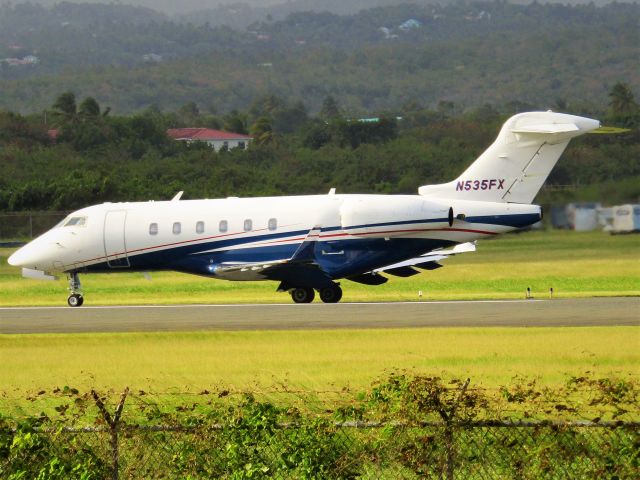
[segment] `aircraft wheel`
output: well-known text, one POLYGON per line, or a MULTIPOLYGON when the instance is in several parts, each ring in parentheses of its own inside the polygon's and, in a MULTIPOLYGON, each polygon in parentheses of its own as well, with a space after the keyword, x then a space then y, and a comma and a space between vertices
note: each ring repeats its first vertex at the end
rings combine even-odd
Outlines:
POLYGON ((78 307, 82 306, 84 300, 82 295, 78 294, 73 294, 68 297, 68 305, 71 307, 78 307))
POLYGON ((340 301, 342 297, 342 290, 339 285, 331 285, 333 286, 323 288, 319 290, 321 300, 325 303, 336 303, 340 301))
POLYGON ((295 303, 311 303, 315 297, 315 293, 313 289, 304 287, 300 287, 294 289, 291 293, 291 297, 295 303))

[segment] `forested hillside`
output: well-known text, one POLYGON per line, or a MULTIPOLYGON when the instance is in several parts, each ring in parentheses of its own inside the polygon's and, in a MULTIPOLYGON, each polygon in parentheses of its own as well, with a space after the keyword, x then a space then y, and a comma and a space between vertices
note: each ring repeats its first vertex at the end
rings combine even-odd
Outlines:
MULTIPOLYGON (((341 192, 415 193, 420 185, 452 180, 492 142, 506 116, 487 106, 459 115, 442 108, 437 111, 407 106, 401 118, 383 117, 377 122, 363 122, 343 117, 340 104, 330 97, 325 100, 320 117, 310 116, 302 105, 271 95, 255 98, 247 111, 218 116, 200 112, 195 104, 187 104, 176 112, 163 113, 153 107, 133 116, 115 116, 90 97, 81 100, 69 92, 59 95, 47 113, 50 121, 59 127, 57 141, 51 141, 41 114, 27 116, 0 111, 0 211, 71 209, 104 201, 170 199, 178 190, 184 190, 186 198, 324 193, 334 186, 341 192), (216 152, 204 144, 189 145, 168 139, 166 128, 200 125, 248 131, 256 138, 249 149, 216 152)), ((640 200, 640 109, 625 84, 616 84, 608 98, 608 114, 600 118, 607 124, 627 125, 632 130, 616 135, 588 135, 573 142, 550 177, 548 184, 563 186, 559 191, 544 191, 537 200, 543 203, 560 200, 592 199, 615 203, 640 200)))
POLYGON ((328 95, 335 97, 352 116, 384 111, 395 113, 408 103, 434 108, 442 101, 452 102, 459 112, 489 103, 513 111, 522 107, 562 108, 584 113, 604 111, 607 93, 616 82, 626 82, 636 93, 640 88, 637 61, 640 52, 637 29, 640 8, 639 4, 610 4, 602 7, 531 4, 527 6, 497 2, 457 3, 446 5, 399 5, 367 9, 351 15, 305 12, 292 14, 282 20, 265 20, 241 29, 209 25, 204 13, 190 23, 143 8, 118 5, 73 5, 64 2, 51 8, 34 5, 0 6, 0 59, 37 58, 27 65, 0 61, 0 107, 24 113, 42 111, 62 91, 71 90, 82 96, 93 96, 120 114, 140 111, 152 105, 173 111, 188 102, 196 102, 201 109, 226 113, 235 109, 246 110, 254 99, 271 92, 292 102, 303 101, 310 112, 317 112, 328 95))

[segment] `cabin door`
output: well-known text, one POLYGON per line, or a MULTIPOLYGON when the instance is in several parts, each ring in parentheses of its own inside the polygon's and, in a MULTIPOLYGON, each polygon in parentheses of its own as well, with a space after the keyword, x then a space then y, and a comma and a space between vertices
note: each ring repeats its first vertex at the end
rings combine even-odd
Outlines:
POLYGON ((104 224, 104 242, 105 254, 108 266, 112 268, 126 268, 130 266, 126 251, 125 232, 125 225, 127 213, 126 210, 119 210, 115 211, 107 211, 104 224))

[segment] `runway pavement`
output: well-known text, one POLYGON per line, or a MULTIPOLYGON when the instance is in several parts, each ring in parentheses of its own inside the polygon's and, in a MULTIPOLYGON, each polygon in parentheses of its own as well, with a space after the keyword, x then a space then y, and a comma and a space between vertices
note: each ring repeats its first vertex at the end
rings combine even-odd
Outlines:
POLYGON ((536 300, 373 303, 246 305, 177 305, 163 306, 45 307, 0 308, 0 333, 64 333, 223 330, 284 330, 307 329, 431 327, 493 327, 497 326, 530 327, 640 325, 640 298, 636 297, 536 300))

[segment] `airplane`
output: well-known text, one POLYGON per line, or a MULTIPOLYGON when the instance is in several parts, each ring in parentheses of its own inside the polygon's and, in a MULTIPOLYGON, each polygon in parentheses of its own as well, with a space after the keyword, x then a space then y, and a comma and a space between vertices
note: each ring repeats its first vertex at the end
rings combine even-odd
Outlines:
POLYGON ((8 260, 9 265, 23 267, 23 275, 30 278, 52 279, 57 274, 66 273, 69 280, 68 306, 79 307, 85 302, 78 274, 85 273, 134 271, 141 272, 172 270, 210 278, 237 281, 267 280, 280 282, 276 291, 289 292, 295 304, 313 302, 316 290, 324 303, 338 303, 343 295, 339 280, 346 279, 368 285, 381 285, 389 279, 386 275, 405 277, 442 266, 438 261, 453 255, 475 250, 475 241, 529 226, 541 220, 543 215, 541 207, 531 203, 571 139, 601 127, 597 120, 549 111, 516 114, 504 123, 495 141, 456 179, 448 183, 420 187, 416 195, 335 194, 335 189, 324 195, 182 200, 180 191, 171 201, 104 203, 75 211, 56 226, 16 251, 8 260))

